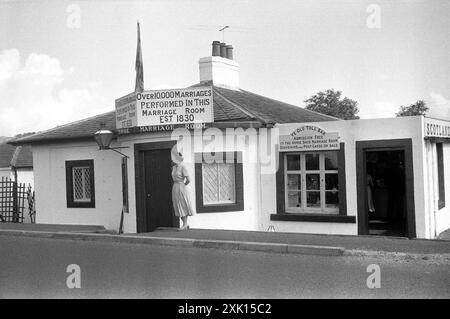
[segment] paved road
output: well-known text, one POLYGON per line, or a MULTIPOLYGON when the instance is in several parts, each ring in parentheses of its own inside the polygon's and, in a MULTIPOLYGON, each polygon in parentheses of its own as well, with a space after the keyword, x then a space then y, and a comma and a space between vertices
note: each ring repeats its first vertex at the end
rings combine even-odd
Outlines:
POLYGON ((356 257, 326 257, 208 249, 92 242, 0 236, 0 298, 18 297, 73 298, 85 297, 180 298, 274 298, 347 297, 365 298, 406 297, 432 298, 450 297, 450 268, 448 264, 428 261, 412 262, 356 257), (69 289, 66 285, 67 274, 66 267, 70 264, 78 264, 81 268, 81 289, 69 289), (366 271, 369 264, 379 264, 381 271, 381 289, 367 289, 366 280, 369 275, 366 271))

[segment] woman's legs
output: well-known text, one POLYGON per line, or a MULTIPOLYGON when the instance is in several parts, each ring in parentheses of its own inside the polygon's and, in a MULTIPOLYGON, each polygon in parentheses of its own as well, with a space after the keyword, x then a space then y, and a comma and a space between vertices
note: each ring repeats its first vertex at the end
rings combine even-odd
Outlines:
POLYGON ((183 224, 181 228, 183 230, 187 228, 188 226, 188 216, 183 216, 185 217, 181 217, 183 224))

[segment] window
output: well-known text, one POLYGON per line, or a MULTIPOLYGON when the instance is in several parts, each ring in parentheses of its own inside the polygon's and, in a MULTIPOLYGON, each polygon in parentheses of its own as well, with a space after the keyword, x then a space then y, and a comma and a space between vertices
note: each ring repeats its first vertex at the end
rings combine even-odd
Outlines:
POLYGON ((338 152, 334 151, 327 152, 305 153, 287 153, 284 158, 285 162, 285 169, 284 173, 285 177, 285 202, 286 212, 290 213, 308 212, 319 213, 323 212, 330 213, 339 213, 339 187, 338 164, 338 152))
POLYGON ((348 223, 356 223, 356 216, 347 216, 345 158, 345 143, 341 142, 337 151, 308 152, 279 152, 279 168, 276 174, 276 195, 277 209, 275 214, 271 214, 270 219, 276 221, 303 222, 348 223))
POLYGON ((441 143, 436 143, 437 158, 438 180, 438 187, 439 191, 438 196, 439 194, 438 203, 438 208, 441 209, 446 206, 445 205, 445 188, 444 169, 443 148, 443 144, 441 143))
POLYGON ((66 161, 66 187, 67 207, 70 208, 80 207, 91 208, 95 207, 94 171, 93 160, 79 160, 75 161, 66 161))
POLYGON ((203 189, 203 201, 204 205, 235 203, 235 164, 221 163, 202 163, 203 189))
POLYGON ((214 158, 222 159, 214 162, 205 162, 201 153, 196 154, 195 174, 196 176, 196 195, 197 213, 216 212, 239 211, 244 210, 243 201, 243 180, 241 152, 229 152, 215 155, 214 158))

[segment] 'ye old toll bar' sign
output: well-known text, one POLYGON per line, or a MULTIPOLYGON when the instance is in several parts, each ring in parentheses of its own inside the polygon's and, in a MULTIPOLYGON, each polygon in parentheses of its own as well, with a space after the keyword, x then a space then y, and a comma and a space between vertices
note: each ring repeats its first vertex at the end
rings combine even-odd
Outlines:
POLYGON ((338 133, 327 133, 319 127, 310 125, 304 125, 306 126, 301 126, 294 130, 291 134, 287 135, 280 135, 279 140, 279 152, 305 151, 330 150, 339 150, 340 146, 338 133))

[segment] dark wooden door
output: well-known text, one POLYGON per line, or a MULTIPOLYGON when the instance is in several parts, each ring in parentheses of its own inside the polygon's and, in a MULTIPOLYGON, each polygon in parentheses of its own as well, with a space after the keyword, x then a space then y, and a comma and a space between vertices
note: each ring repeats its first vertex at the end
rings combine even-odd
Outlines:
POLYGON ((174 215, 171 193, 172 193, 172 182, 171 171, 172 167, 169 149, 158 149, 157 150, 144 151, 144 164, 145 188, 144 193, 145 199, 146 221, 146 231, 152 231, 159 227, 178 227, 179 221, 174 215))

